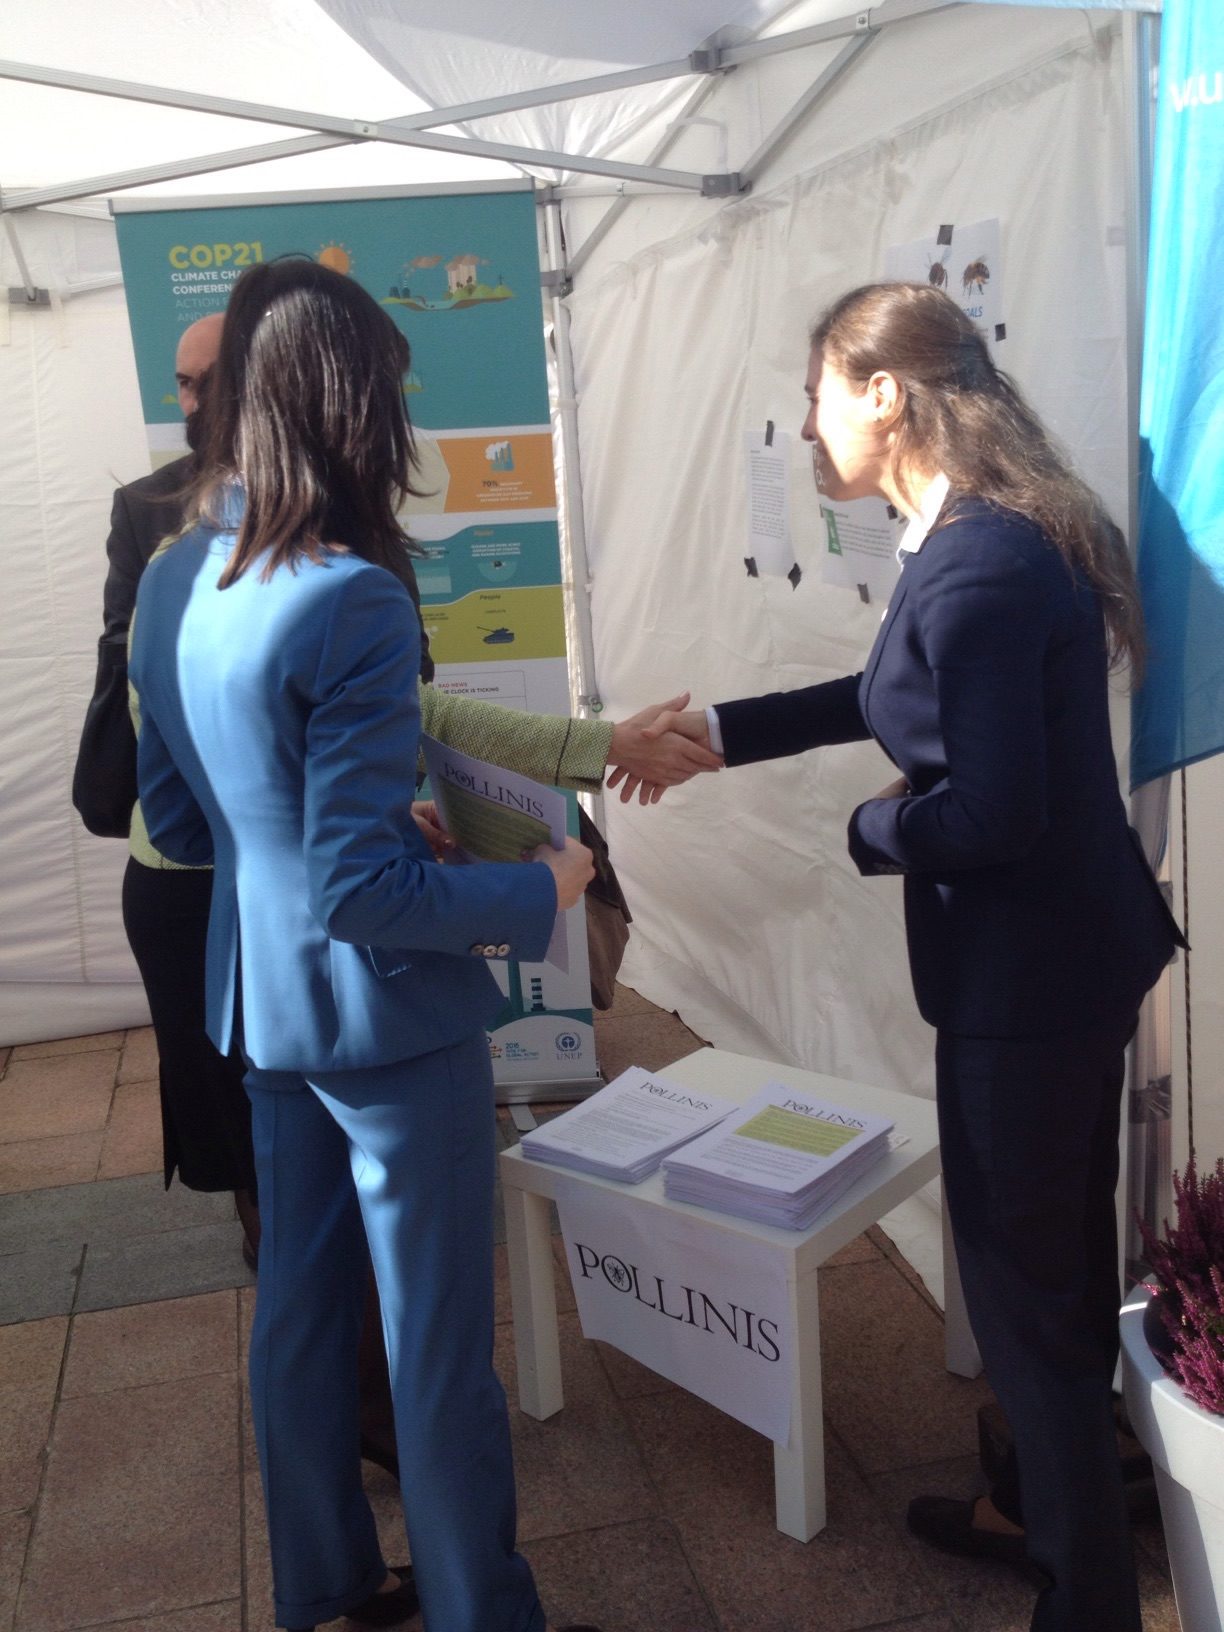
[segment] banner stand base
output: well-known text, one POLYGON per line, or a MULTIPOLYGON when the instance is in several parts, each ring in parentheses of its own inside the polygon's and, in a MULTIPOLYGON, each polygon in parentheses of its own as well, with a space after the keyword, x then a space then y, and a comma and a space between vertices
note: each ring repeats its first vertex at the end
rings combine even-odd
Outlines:
POLYGON ((589 1097, 607 1084, 601 1074, 565 1079, 551 1079, 539 1082, 521 1081, 495 1083, 495 1103, 499 1106, 581 1100, 589 1097))

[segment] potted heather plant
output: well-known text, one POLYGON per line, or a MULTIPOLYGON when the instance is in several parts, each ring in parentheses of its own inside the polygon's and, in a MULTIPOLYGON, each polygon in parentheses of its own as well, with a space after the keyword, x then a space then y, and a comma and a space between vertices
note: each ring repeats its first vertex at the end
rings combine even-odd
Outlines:
POLYGON ((1174 1177, 1177 1222, 1161 1238, 1140 1222, 1156 1285, 1136 1287, 1122 1314, 1123 1378, 1128 1411, 1134 1432, 1152 1457, 1181 1623, 1195 1632, 1224 1632, 1224 1163, 1224 1158, 1203 1178, 1191 1162, 1183 1178, 1174 1177))

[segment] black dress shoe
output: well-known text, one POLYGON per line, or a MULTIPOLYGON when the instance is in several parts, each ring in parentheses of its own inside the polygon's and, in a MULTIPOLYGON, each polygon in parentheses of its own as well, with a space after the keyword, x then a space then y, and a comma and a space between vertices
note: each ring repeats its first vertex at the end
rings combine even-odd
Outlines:
POLYGON ((916 1497, 910 1502, 907 1513, 907 1526, 911 1533, 941 1550, 963 1556, 990 1559, 1007 1564, 1028 1574, 1035 1570, 1026 1552, 1024 1535, 1003 1534, 975 1526, 973 1522, 975 1502, 927 1495, 916 1497))

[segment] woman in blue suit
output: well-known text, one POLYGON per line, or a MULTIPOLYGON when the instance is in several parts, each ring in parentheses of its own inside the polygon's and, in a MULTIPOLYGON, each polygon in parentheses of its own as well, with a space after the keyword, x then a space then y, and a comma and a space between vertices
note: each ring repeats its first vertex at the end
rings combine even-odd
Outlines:
POLYGON ((558 911, 576 902, 592 873, 586 849, 540 850, 532 863, 446 869, 435 864, 411 810, 417 756, 419 640, 396 507, 409 488, 414 448, 401 392, 409 349, 388 316, 352 281, 305 260, 254 267, 235 287, 224 329, 199 477, 187 510, 197 523, 147 569, 140 587, 130 671, 143 705, 139 791, 152 843, 174 861, 215 866, 207 961, 209 1036, 223 1055, 236 1039, 246 1056, 263 1227, 251 1366, 252 1403, 269 1521, 277 1625, 301 1630, 346 1613, 371 1624, 398 1624, 421 1605, 429 1632, 544 1632, 531 1570, 514 1547, 514 1490, 505 1399, 492 1367, 493 1090, 483 1027, 502 1002, 486 959, 542 957, 558 911), (359 1474, 356 1365, 367 1237, 381 1296, 414 1582, 386 1570, 359 1474))
POLYGON ((850 817, 849 852, 863 874, 904 874, 907 939, 918 1007, 935 1032, 944 1186, 970 1318, 990 1378, 1012 1424, 1019 1474, 977 1505, 921 1497, 911 1506, 910 1527, 940 1545, 976 1553, 1026 1553, 1048 1579, 1033 1614, 1033 1632, 1139 1632, 1141 1622, 1110 1409, 1119 1306, 1114 1207, 1124 1052, 1141 1000, 1181 939, 1126 822, 1111 746, 1107 705, 1109 659, 1141 656, 1141 618, 1125 544, 1095 496, 1075 477, 958 306, 925 285, 861 287, 834 304, 814 331, 803 437, 812 443, 821 490, 836 500, 882 496, 908 517, 901 578, 862 674, 657 722, 656 730, 679 724, 737 765, 874 736, 902 775, 850 817))

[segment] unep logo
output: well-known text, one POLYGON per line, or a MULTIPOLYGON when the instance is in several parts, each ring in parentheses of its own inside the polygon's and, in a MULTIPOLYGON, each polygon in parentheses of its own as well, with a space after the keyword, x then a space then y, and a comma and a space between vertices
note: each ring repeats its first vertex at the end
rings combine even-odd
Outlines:
POLYGON ((581 1049, 581 1040, 576 1034, 569 1032, 562 1032, 556 1036, 555 1043, 558 1050, 563 1053, 575 1053, 581 1049))

